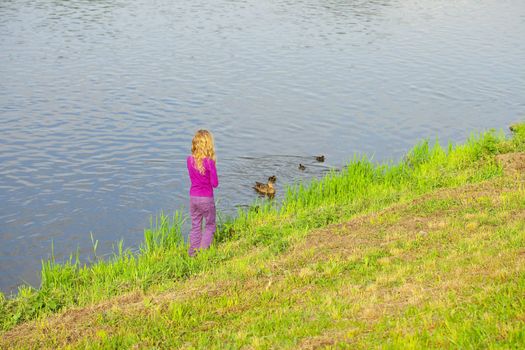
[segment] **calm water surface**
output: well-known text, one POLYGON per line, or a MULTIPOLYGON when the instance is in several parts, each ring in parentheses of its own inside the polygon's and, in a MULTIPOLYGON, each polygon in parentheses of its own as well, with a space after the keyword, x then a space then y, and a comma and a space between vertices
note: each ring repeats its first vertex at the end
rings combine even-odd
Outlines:
POLYGON ((112 244, 123 237, 126 247, 137 247, 151 216, 163 210, 168 213, 187 205, 188 180, 184 163, 193 133, 197 128, 207 128, 215 132, 221 185, 216 195, 221 210, 228 213, 255 200, 252 183, 277 174, 279 186, 320 176, 331 167, 340 167, 356 153, 373 154, 376 160, 397 159, 418 140, 429 137, 454 142, 462 140, 472 131, 502 127, 525 116, 525 2, 521 0, 346 0, 257 0, 231 1, 127 0, 98 1, 2 0, 0 8, 0 289, 7 293, 23 281, 38 286, 40 259, 49 257, 52 241, 57 259, 63 259, 78 248, 82 256, 90 256, 91 234, 100 241, 98 253, 110 253, 112 244), (325 154, 327 161, 322 164, 314 162, 314 154, 325 154), (296 169, 299 162, 307 166, 305 173, 296 169))

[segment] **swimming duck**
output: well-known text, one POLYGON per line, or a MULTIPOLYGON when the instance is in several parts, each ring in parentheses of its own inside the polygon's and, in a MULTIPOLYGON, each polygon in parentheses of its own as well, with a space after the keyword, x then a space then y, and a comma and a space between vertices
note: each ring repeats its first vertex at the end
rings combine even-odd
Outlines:
POLYGON ((323 155, 319 155, 321 156, 316 156, 315 159, 319 162, 324 162, 325 158, 325 156, 323 155))
POLYGON ((266 184, 258 182, 257 181, 255 185, 253 188, 258 192, 261 194, 266 195, 272 198, 275 194, 275 189, 274 184, 276 180, 276 176, 270 176, 268 179, 268 183, 266 184))
POLYGON ((299 164, 299 170, 304 171, 306 168, 303 164, 299 164))

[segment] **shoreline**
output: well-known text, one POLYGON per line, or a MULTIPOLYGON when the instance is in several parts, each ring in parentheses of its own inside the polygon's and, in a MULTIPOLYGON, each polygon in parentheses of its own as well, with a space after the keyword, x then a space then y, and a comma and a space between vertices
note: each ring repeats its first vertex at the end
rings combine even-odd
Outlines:
MULTIPOLYGON (((65 264, 56 264, 52 261, 43 262, 42 285, 40 289, 22 287, 15 298, 7 298, 0 293, 0 324, 4 334, 16 331, 17 325, 32 320, 50 317, 72 308, 87 307, 138 293, 140 299, 175 289, 193 279, 206 278, 207 274, 220 274, 222 266, 229 266, 254 254, 263 265, 291 253, 312 232, 358 220, 358 218, 377 215, 397 206, 406 206, 436 192, 465 188, 467 193, 470 187, 508 177, 502 176, 504 171, 520 173, 521 165, 513 170, 507 164, 516 167, 516 159, 501 164, 498 155, 513 154, 525 151, 525 123, 515 126, 511 138, 489 131, 472 137, 464 144, 446 148, 423 141, 416 145, 398 164, 375 164, 364 157, 356 158, 341 172, 328 174, 322 179, 288 188, 284 200, 278 208, 271 203, 264 203, 257 209, 239 210, 237 217, 227 220, 219 225, 212 248, 193 259, 188 259, 180 228, 185 217, 178 211, 171 217, 161 215, 150 229, 145 230, 144 242, 136 254, 123 250, 121 243, 116 254, 110 260, 98 261, 89 266, 82 265, 72 256, 65 264)), ((257 267, 237 263, 239 271, 251 276, 249 270, 256 269, 255 275, 267 276, 267 267, 258 272, 257 267)), ((452 196, 451 203, 432 202, 439 208, 449 205, 460 210, 467 208, 460 200, 457 204, 452 196)), ((376 256, 372 254, 365 266, 372 266, 385 257, 381 255, 376 256)), ((299 269, 298 276, 313 273, 299 269)), ((336 263, 332 268, 336 270, 344 267, 336 263)), ((221 278, 236 279, 226 274, 221 278)), ((438 221, 434 224, 439 228, 442 224, 438 221)), ((469 230, 469 221, 464 225, 469 230)), ((394 216, 402 215, 394 211, 394 216)), ((428 233, 420 233, 424 238, 428 233)), ((112 338, 106 335, 108 342, 112 338)), ((290 263, 299 264, 298 260, 290 263)), ((427 232, 428 228, 419 231, 427 232)))

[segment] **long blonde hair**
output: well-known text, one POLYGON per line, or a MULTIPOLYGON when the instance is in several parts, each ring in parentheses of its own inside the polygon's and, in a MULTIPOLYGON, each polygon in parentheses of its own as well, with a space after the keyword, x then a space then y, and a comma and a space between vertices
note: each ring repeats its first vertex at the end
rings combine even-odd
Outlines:
POLYGON ((197 170, 203 175, 205 171, 203 164, 203 159, 208 158, 216 161, 214 145, 213 135, 209 131, 200 129, 196 132, 192 140, 192 155, 194 159, 194 165, 197 170))

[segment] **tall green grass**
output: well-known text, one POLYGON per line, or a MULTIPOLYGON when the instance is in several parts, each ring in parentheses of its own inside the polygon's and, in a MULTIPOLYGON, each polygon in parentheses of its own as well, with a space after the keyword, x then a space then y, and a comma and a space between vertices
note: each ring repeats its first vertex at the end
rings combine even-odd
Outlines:
POLYGON ((402 160, 396 163, 376 164, 366 157, 354 157, 342 171, 333 171, 321 180, 314 180, 307 184, 299 183, 287 187, 283 203, 263 201, 245 210, 239 210, 235 217, 220 220, 214 243, 210 250, 199 254, 194 259, 188 256, 182 232, 186 215, 176 211, 171 218, 162 213, 151 223, 151 228, 144 231, 144 241, 137 253, 123 249, 121 241, 117 246, 113 255, 107 259, 97 259, 90 264, 81 264, 77 255, 72 255, 68 261, 57 264, 53 259, 42 262, 41 285, 38 289, 27 286, 20 287, 17 296, 7 298, 0 293, 0 329, 6 330, 21 322, 37 318, 68 307, 86 305, 132 291, 146 291, 153 286, 159 286, 213 269, 215 265, 236 255, 247 253, 256 246, 262 247, 274 255, 286 250, 292 239, 310 229, 345 220, 359 213, 373 211, 397 202, 411 199, 437 188, 458 186, 485 180, 502 174, 502 170, 495 161, 493 155, 499 153, 525 149, 525 127, 519 125, 512 138, 506 138, 504 134, 491 131, 472 136, 463 145, 442 147, 438 142, 433 144, 423 141, 410 150, 402 160))

